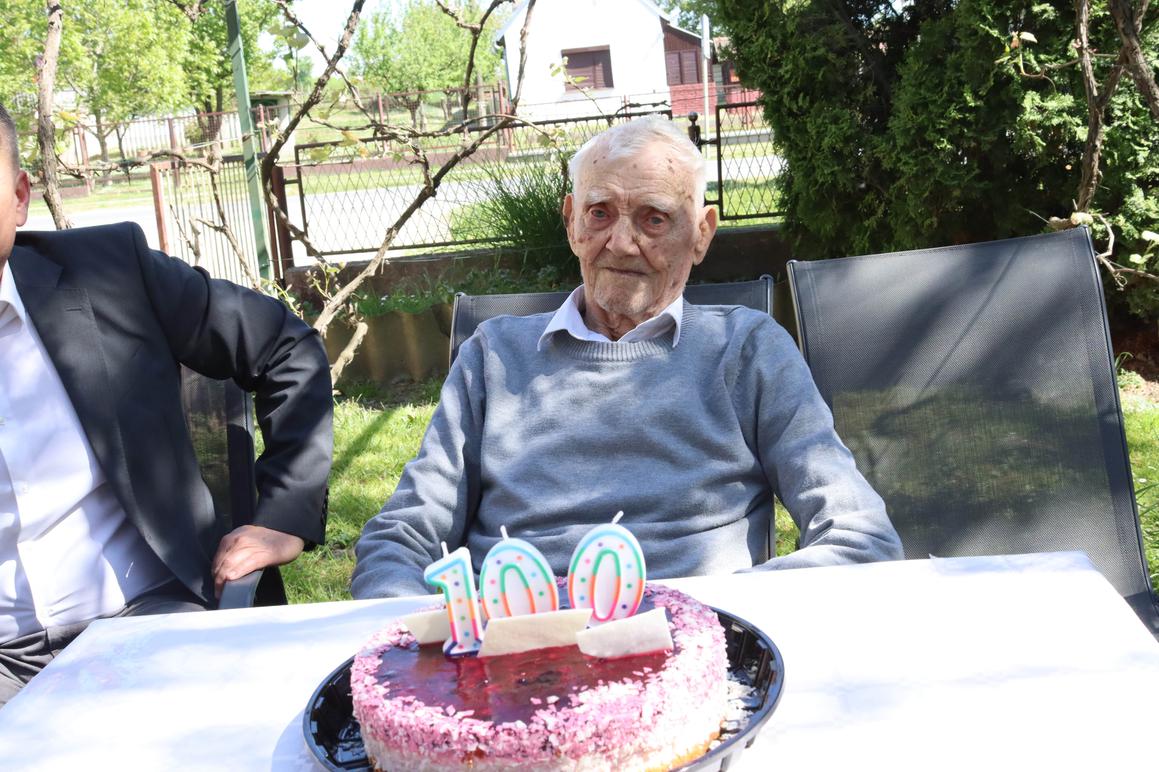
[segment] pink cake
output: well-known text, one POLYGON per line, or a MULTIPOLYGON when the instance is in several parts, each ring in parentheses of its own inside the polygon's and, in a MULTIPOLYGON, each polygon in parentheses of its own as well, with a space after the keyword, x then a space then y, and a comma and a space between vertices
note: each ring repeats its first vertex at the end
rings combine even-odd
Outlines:
POLYGON ((392 772, 403 770, 666 770, 700 756, 718 735, 727 705, 727 660, 724 632, 714 611, 684 594, 661 586, 647 585, 642 612, 649 606, 666 609, 675 650, 613 659, 588 658, 573 645, 489 658, 444 656, 439 645, 420 646, 399 621, 375 635, 353 662, 351 678, 353 705, 367 753, 377 769, 392 772))

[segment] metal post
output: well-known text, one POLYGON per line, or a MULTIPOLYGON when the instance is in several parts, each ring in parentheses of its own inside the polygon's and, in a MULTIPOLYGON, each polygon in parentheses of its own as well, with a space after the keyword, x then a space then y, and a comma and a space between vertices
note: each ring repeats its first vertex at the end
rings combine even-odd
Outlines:
MULTIPOLYGON (((709 106, 709 72, 711 52, 710 23, 707 15, 702 15, 701 22, 702 76, 703 100, 703 114, 706 126, 710 115, 709 106)), ((716 132, 719 136, 719 126, 716 132)))
POLYGON ((150 177, 155 215, 158 232, 159 244, 159 251, 169 254, 169 243, 165 213, 165 200, 163 182, 160 172, 160 163, 151 163, 150 168, 150 177))
POLYGON ((225 4, 229 52, 232 64, 240 128, 242 135, 242 145, 253 233, 260 276, 267 281, 271 279, 270 255, 266 230, 262 217, 263 205, 259 172, 254 146, 254 130, 240 29, 236 0, 226 0, 225 4))

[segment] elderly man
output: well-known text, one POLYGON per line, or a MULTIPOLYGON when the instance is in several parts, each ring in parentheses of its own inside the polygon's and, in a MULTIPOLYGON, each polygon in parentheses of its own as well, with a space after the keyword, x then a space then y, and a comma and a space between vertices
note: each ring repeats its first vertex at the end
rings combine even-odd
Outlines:
POLYGON ((705 168, 698 150, 669 120, 643 119, 612 127, 583 146, 569 164, 574 189, 562 207, 570 243, 580 262, 583 282, 556 313, 485 321, 459 351, 418 455, 406 468, 392 498, 362 531, 352 583, 355 598, 427 593, 422 569, 441 555, 440 542, 468 545, 476 567, 505 527, 509 534, 534 542, 561 576, 581 535, 618 512, 644 548, 650 577, 663 577, 901 558, 901 546, 880 498, 859 474, 791 338, 768 315, 737 307, 696 306, 684 302, 681 295, 692 266, 702 261, 716 229, 716 210, 704 206, 705 168), (774 494, 779 496, 800 528, 800 550, 769 559, 774 494))
POLYGON ((332 400, 327 358, 316 334, 275 300, 225 282, 147 248, 140 229, 131 224, 55 232, 15 232, 26 220, 30 196, 29 178, 18 166, 15 130, 7 112, 0 106, 0 706, 97 617, 198 610, 213 605, 215 589, 257 568, 288 562, 325 534, 324 496, 330 461, 332 400), (253 392, 266 447, 255 471, 259 498, 254 524, 219 532, 209 494, 201 478, 181 407, 179 365, 219 378, 230 378, 253 392))

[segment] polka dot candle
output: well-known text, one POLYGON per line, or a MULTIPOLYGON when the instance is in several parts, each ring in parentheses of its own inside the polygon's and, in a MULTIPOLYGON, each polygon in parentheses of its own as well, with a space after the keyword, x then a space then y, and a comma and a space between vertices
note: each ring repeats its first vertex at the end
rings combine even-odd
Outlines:
POLYGON ((478 597, 474 582, 470 552, 465 546, 447 554, 445 542, 443 546, 444 557, 425 568, 424 577, 428 583, 442 590, 450 623, 451 635, 442 648, 447 656, 457 656, 476 653, 482 645, 483 621, 480 617, 478 597))
POLYGON ((571 608, 592 608, 592 625, 633 616, 642 599, 646 573, 644 557, 638 541, 627 529, 619 525, 620 511, 610 524, 597 526, 587 533, 576 546, 570 562, 567 586, 571 608))
POLYGON ((559 610, 559 597, 555 576, 546 559, 539 550, 524 540, 508 537, 505 527, 501 527, 503 538, 491 548, 484 560, 480 575, 480 583, 485 619, 506 617, 559 610))

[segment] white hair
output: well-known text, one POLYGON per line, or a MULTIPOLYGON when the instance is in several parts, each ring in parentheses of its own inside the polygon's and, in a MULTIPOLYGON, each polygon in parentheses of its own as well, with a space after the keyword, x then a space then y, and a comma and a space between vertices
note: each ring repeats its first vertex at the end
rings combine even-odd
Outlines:
POLYGON ((652 143, 660 143, 675 151, 677 159, 691 178, 695 203, 699 205, 703 202, 707 186, 707 181, 703 156, 697 147, 673 121, 656 115, 651 115, 614 125, 586 141, 570 160, 568 166, 569 175, 574 189, 582 170, 584 161, 593 150, 599 148, 605 151, 609 160, 615 160, 639 152, 652 143))

